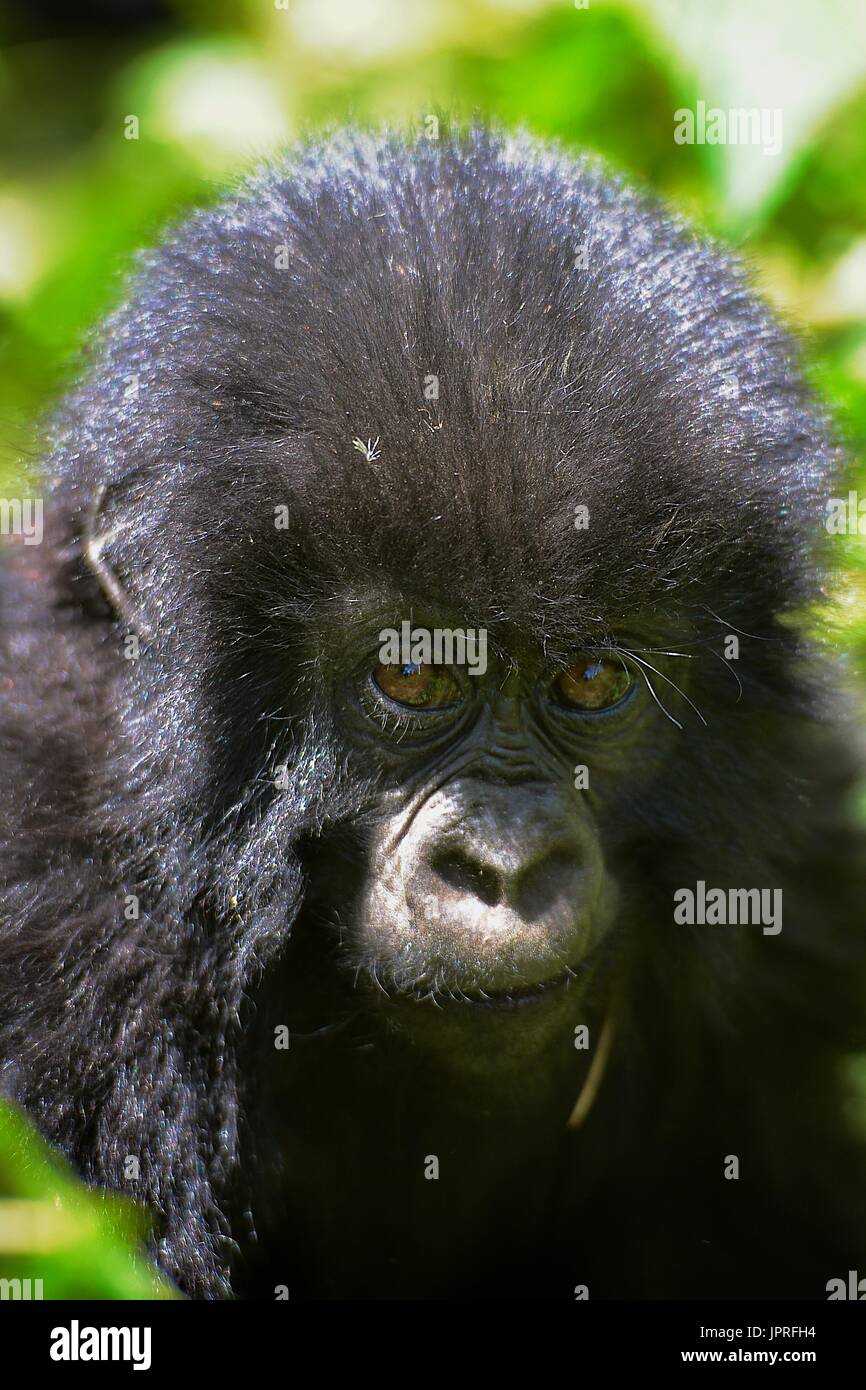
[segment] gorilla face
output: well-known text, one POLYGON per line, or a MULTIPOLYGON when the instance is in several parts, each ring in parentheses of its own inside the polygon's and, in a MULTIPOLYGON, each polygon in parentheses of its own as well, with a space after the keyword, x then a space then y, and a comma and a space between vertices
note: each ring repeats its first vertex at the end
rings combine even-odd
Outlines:
MULTIPOLYGON (((353 765, 375 788, 362 814, 317 842, 306 863, 313 932, 338 927, 335 963, 349 984, 392 1029, 441 1054, 453 1069, 533 1067, 536 1054, 583 1015, 588 986, 610 973, 616 953, 614 926, 622 911, 621 880, 634 830, 634 810, 680 728, 675 716, 689 713, 685 674, 674 672, 675 659, 648 639, 587 648, 564 635, 561 655, 548 653, 502 628, 492 638, 484 671, 411 659, 382 662, 378 649, 398 607, 351 604, 357 621, 327 638, 334 728, 353 765), (664 705, 648 682, 648 673, 667 694, 664 705)), ((414 636, 452 631, 453 615, 416 603, 404 623, 414 636)))
MULTIPOLYGON (((450 670, 433 667, 380 667, 362 689, 359 701, 364 717, 375 722, 373 737, 390 745, 400 759, 402 791, 389 817, 378 824, 369 851, 379 868, 360 907, 358 927, 375 971, 383 970, 400 987, 486 1000, 492 1004, 536 998, 586 964, 605 933, 613 905, 597 830, 568 781, 569 758, 580 754, 581 689, 556 701, 557 687, 565 688, 569 672, 538 685, 497 661, 486 677, 460 682, 450 670), (409 704, 400 688, 427 681, 433 691, 423 705, 409 704), (450 699, 439 709, 434 685, 441 669, 450 699)), ((617 660, 598 661, 600 681, 617 660)), ((611 707, 622 717, 625 701, 615 693, 611 707)), ((592 657, 569 669, 591 669, 592 657)))

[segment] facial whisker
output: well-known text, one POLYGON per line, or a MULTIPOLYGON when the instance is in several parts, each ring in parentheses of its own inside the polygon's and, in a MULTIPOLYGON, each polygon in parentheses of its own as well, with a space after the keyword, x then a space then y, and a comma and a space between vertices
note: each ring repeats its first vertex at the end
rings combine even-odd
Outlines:
POLYGON ((654 654, 659 654, 670 657, 677 657, 685 659, 693 659, 692 654, 686 652, 652 648, 639 648, 629 647, 628 650, 632 652, 636 652, 654 654))
MULTIPOLYGON (((659 698, 648 676, 641 663, 639 663, 638 658, 633 658, 639 665, 640 672, 653 699, 665 716, 678 728, 682 730, 683 726, 666 708, 659 698)), ((623 650, 619 654, 624 658, 630 654, 623 650)))
POLYGON ((728 630, 733 633, 758 641, 779 641, 779 637, 763 636, 746 632, 738 628, 716 613, 705 604, 704 609, 718 622, 728 630))
POLYGON ((695 713, 705 727, 707 726, 707 721, 700 710, 689 697, 678 685, 652 664, 645 661, 629 649, 623 649, 624 655, 631 655, 640 666, 648 669, 678 692, 695 713))
POLYGON ((712 648, 710 648, 713 654, 725 667, 736 681, 738 688, 738 695, 735 703, 739 703, 743 695, 743 686, 739 676, 730 661, 726 660, 720 653, 712 648))

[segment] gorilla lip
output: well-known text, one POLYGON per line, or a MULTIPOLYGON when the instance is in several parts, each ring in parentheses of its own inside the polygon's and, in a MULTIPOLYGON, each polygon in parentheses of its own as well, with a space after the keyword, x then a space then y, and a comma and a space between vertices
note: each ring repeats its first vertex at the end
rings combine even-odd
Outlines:
POLYGON ((525 1007, 549 998, 554 994, 558 994, 575 980, 575 972, 571 970, 549 980, 529 985, 510 987, 496 991, 463 992, 464 998, 456 1001, 478 1007, 500 1009, 516 1009, 525 1007))
POLYGON ((578 971, 585 973, 587 963, 585 959, 578 968, 569 967, 559 975, 531 984, 515 984, 496 989, 482 989, 451 991, 444 992, 432 990, 423 994, 412 992, 398 997, 414 1004, 435 1002, 438 1007, 465 1007, 505 1011, 523 1008, 559 997, 573 984, 578 984, 578 971))
POLYGON ((434 1003, 436 1007, 450 1011, 459 1008, 503 1012, 526 1008, 564 997, 570 987, 581 988, 606 954, 607 940, 606 933, 602 933, 594 945, 577 963, 563 966, 559 973, 542 980, 526 983, 516 978, 512 983, 494 987, 456 988, 428 987, 422 993, 419 987, 403 989, 393 996, 395 1003, 404 1002, 411 1004, 434 1003))

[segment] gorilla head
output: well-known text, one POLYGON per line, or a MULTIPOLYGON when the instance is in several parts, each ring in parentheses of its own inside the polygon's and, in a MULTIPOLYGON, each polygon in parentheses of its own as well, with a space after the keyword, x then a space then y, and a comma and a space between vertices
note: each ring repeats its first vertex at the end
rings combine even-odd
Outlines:
POLYGON ((843 806, 854 772, 835 705, 836 670, 800 637, 791 616, 820 592, 814 549, 835 452, 786 340, 726 257, 592 164, 519 140, 479 131, 435 144, 350 136, 305 149, 146 254, 81 386, 61 413, 49 462, 48 541, 39 552, 10 548, 5 582, 4 841, 3 1052, 8 1084, 91 1180, 134 1192, 156 1209, 160 1259, 188 1292, 405 1296, 525 1290, 549 1296, 707 1293, 815 1296, 863 1250, 857 1150, 843 1127, 838 1061, 864 1038, 858 847, 843 806))

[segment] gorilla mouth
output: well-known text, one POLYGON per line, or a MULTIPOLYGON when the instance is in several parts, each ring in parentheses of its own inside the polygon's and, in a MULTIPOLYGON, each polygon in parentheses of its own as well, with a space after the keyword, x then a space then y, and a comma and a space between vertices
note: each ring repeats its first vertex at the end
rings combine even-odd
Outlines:
MULTIPOLYGON (((571 964, 560 961, 558 972, 542 980, 526 981, 517 976, 504 983, 486 985, 475 982, 459 983, 435 978, 433 974, 410 981, 392 980, 397 987, 390 996, 393 1003, 415 1005, 423 1004, 448 1013, 487 1011, 510 1011, 529 1008, 560 1000, 571 990, 581 992, 602 961, 608 957, 608 943, 603 935, 587 953, 571 964)), ((373 973, 381 991, 379 972, 373 973)))
POLYGON ((543 981, 531 983, 514 982, 499 988, 453 986, 423 989, 417 987, 403 992, 396 997, 415 1004, 433 1004, 438 1008, 453 1010, 464 1008, 494 1010, 515 1010, 550 1001, 553 996, 560 997, 569 987, 581 984, 580 976, 585 975, 588 961, 584 959, 579 967, 567 967, 560 974, 543 981))
POLYGON ((501 990, 475 990, 461 991, 461 997, 457 1000, 472 1006, 493 1009, 518 1009, 550 998, 552 994, 561 992, 576 981, 576 971, 568 970, 561 975, 539 983, 523 985, 515 984, 501 990))

